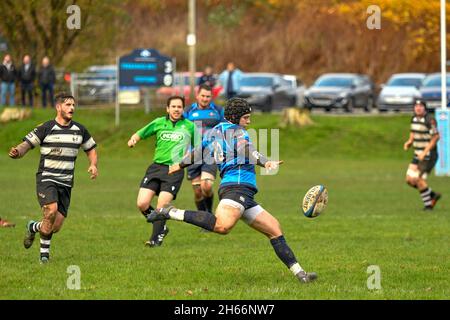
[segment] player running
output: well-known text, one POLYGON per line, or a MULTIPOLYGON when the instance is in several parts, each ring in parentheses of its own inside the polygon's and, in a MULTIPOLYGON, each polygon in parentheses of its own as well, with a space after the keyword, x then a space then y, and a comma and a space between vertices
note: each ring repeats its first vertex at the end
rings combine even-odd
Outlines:
MULTIPOLYGON (((198 93, 196 98, 197 102, 193 104, 185 110, 184 117, 190 120, 196 124, 197 131, 201 133, 204 138, 212 128, 221 122, 225 121, 223 108, 212 103, 212 88, 206 84, 202 84, 199 88, 198 93)), ((213 198, 214 194, 213 187, 217 171, 217 165, 214 163, 204 163, 195 163, 187 167, 187 178, 191 181, 194 192, 194 199, 197 209, 201 211, 213 212, 213 198)))
MULTIPOLYGON (((137 206, 140 211, 146 218, 153 208, 151 202, 154 196, 158 196, 157 208, 161 208, 176 199, 176 195, 180 189, 184 176, 183 170, 173 175, 169 175, 169 165, 181 160, 188 147, 194 144, 194 138, 195 124, 183 117, 183 112, 185 105, 184 98, 179 96, 173 96, 168 99, 166 109, 167 115, 154 120, 131 136, 128 142, 130 148, 134 147, 140 140, 148 138, 153 135, 156 135, 156 147, 153 162, 148 168, 141 182, 137 200, 137 206)), ((161 246, 163 240, 169 231, 164 221, 158 221, 153 224, 153 231, 149 240, 145 242, 145 245, 150 247, 161 246)))
POLYGON ((414 105, 414 114, 411 120, 411 126, 409 139, 404 144, 404 151, 408 150, 412 145, 414 149, 414 155, 413 159, 409 165, 406 175, 406 181, 410 186, 419 190, 424 206, 424 210, 432 210, 442 195, 431 190, 427 183, 427 177, 434 167, 438 157, 436 144, 440 137, 436 127, 436 121, 431 115, 427 113, 425 101, 417 100, 414 105))
MULTIPOLYGON (((167 206, 153 211, 148 217, 148 222, 163 221, 170 219, 186 222, 220 234, 228 234, 240 218, 250 226, 268 237, 278 257, 302 283, 313 282, 317 277, 316 273, 306 273, 299 264, 283 236, 280 225, 276 218, 264 209, 254 200, 254 196, 257 192, 255 168, 255 164, 270 170, 275 170, 282 161, 270 161, 256 150, 250 140, 246 127, 250 124, 251 108, 246 100, 239 98, 232 98, 227 103, 225 110, 225 118, 229 121, 218 124, 203 140, 201 147, 210 151, 214 156, 222 178, 218 193, 220 201, 215 212, 215 216, 203 211, 192 211, 178 209, 172 206, 167 206)), ((193 153, 186 156, 180 163, 171 166, 170 172, 177 172, 193 160, 193 153)))
POLYGON ((57 114, 55 119, 38 126, 23 138, 24 142, 10 149, 9 156, 14 159, 22 158, 30 149, 40 146, 40 162, 36 177, 37 197, 43 212, 43 219, 38 222, 32 220, 28 222, 23 246, 27 249, 32 246, 36 233, 40 232, 40 263, 48 263, 50 255, 50 242, 54 233, 58 232, 62 227, 64 221, 67 216, 71 198, 71 191, 73 186, 75 163, 80 147, 84 150, 89 160, 89 166, 88 171, 92 180, 98 176, 96 144, 86 128, 79 123, 72 120, 75 109, 75 100, 73 96, 63 93, 55 96, 56 110, 57 114))

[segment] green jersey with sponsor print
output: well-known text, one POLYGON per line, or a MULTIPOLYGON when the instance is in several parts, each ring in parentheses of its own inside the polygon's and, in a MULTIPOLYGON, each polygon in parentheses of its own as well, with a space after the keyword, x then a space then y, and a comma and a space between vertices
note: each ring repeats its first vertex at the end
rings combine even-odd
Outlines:
POLYGON ((201 139, 201 135, 195 135, 195 124, 189 120, 182 118, 175 122, 171 121, 168 115, 164 117, 159 117, 138 131, 137 134, 141 139, 145 139, 153 135, 156 135, 156 147, 153 162, 160 164, 171 165, 175 163, 179 163, 186 152, 191 147, 197 145, 195 139, 201 139))

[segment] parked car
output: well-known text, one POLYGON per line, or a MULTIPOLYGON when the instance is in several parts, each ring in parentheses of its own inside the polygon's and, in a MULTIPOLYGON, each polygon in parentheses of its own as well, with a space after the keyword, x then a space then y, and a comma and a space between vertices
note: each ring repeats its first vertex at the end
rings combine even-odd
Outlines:
MULTIPOLYGON (((441 73, 434 73, 429 75, 423 80, 423 84, 420 88, 421 97, 426 103, 428 109, 434 111, 434 109, 441 107, 441 73)), ((450 91, 449 93, 450 85, 450 77, 448 74, 446 78, 447 96, 447 101, 450 101, 450 91)))
POLYGON ((342 108, 348 112, 352 112, 354 107, 362 107, 367 111, 371 111, 374 105, 374 97, 375 95, 373 83, 367 75, 347 73, 332 73, 321 75, 305 93, 305 107, 309 109, 318 108, 322 108, 328 111, 334 108, 342 108))
MULTIPOLYGON (((161 87, 157 89, 157 96, 164 99, 169 97, 173 95, 180 95, 185 97, 186 105, 192 103, 190 100, 190 90, 191 92, 190 83, 190 72, 176 72, 174 75, 174 82, 172 87, 161 87)), ((217 98, 222 90, 222 86, 216 85, 212 90, 213 99, 217 98)), ((199 91, 198 90, 198 85, 199 80, 203 73, 201 72, 195 72, 195 81, 196 85, 195 88, 195 92, 199 91)))
POLYGON ((299 78, 294 75, 284 75, 282 76, 284 80, 288 81, 296 96, 296 101, 294 105, 292 106, 296 106, 303 107, 304 105, 304 93, 306 89, 305 85, 304 84, 299 78))
POLYGON ((377 104, 379 111, 386 111, 391 110, 398 111, 404 109, 411 110, 415 100, 421 97, 419 89, 426 76, 424 73, 399 73, 391 76, 385 85, 382 84, 382 89, 378 97, 377 104))
POLYGON ((254 107, 264 112, 269 112, 274 109, 280 109, 284 107, 296 105, 297 95, 296 88, 293 87, 291 82, 283 78, 282 74, 272 73, 245 73, 242 77, 240 83, 240 89, 237 94, 238 97, 244 98, 254 107))
POLYGON ((84 73, 76 74, 75 79, 72 75, 72 81, 76 81, 76 87, 77 85, 76 93, 78 100, 83 103, 112 102, 114 101, 116 93, 116 77, 117 69, 116 65, 108 65, 104 66, 90 66, 84 73))

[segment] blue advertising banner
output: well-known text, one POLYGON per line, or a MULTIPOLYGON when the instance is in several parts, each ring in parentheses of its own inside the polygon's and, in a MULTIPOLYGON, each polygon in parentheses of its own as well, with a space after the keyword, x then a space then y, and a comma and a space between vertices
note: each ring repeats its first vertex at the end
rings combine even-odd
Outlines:
POLYGON ((438 150, 438 160, 435 167, 435 171, 437 176, 450 176, 450 110, 436 109, 435 114, 438 130, 440 135, 440 139, 437 146, 438 150))
POLYGON ((174 67, 171 57, 161 55, 156 49, 135 49, 131 54, 120 57, 118 66, 119 72, 119 87, 149 87, 172 86, 173 82, 173 71, 174 67))

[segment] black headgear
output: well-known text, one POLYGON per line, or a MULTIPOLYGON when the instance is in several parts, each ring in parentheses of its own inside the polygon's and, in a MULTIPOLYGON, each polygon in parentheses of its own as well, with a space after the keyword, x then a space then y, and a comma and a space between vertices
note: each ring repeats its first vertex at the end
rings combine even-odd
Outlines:
POLYGON ((225 118, 226 119, 232 123, 237 124, 239 124, 240 120, 240 119, 243 115, 248 114, 252 112, 252 110, 249 104, 245 99, 241 98, 233 98, 229 100, 228 100, 226 105, 225 108, 224 114, 225 118))
POLYGON ((420 99, 416 99, 414 103, 414 106, 418 104, 420 104, 426 108, 427 108, 427 106, 426 102, 420 99))

